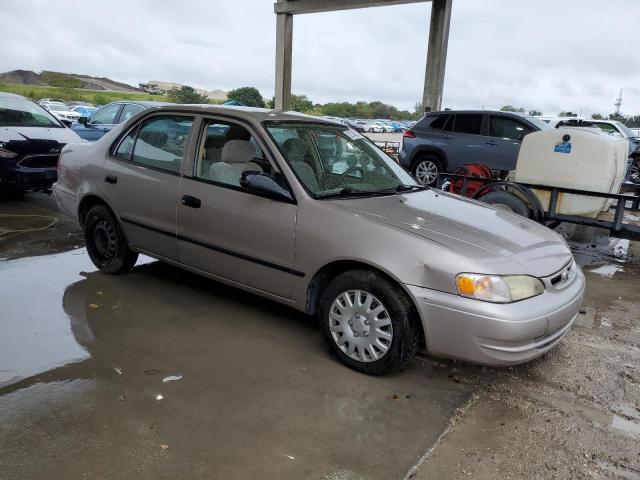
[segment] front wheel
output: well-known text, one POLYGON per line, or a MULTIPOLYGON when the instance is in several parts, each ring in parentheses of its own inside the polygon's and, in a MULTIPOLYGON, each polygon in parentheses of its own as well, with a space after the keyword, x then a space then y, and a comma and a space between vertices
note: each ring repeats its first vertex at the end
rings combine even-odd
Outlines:
POLYGON ((84 236, 88 253, 95 266, 102 272, 112 274, 120 274, 129 271, 136 263, 138 254, 129 249, 126 240, 116 219, 109 209, 104 205, 98 205, 91 208, 84 219, 84 236))
POLYGON ((345 365, 360 372, 372 375, 381 375, 398 371, 405 367, 415 353, 419 344, 417 324, 418 320, 412 304, 402 289, 381 275, 371 271, 361 270, 352 270, 339 275, 329 285, 322 296, 319 315, 320 328, 326 345, 332 355, 345 365))

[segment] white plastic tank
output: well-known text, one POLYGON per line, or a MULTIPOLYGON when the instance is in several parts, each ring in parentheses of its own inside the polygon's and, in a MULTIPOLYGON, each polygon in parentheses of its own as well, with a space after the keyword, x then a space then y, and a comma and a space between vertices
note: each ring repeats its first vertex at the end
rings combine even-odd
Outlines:
MULTIPOLYGON (((568 128, 541 131, 529 134, 524 138, 519 153, 515 173, 515 181, 518 182, 607 193, 619 193, 626 170, 628 150, 627 140, 603 135, 589 130, 568 128)), ((602 198, 560 193, 555 213, 596 218, 600 212, 608 209, 612 201, 602 198)), ((535 189, 535 193, 547 212, 551 192, 535 189)))

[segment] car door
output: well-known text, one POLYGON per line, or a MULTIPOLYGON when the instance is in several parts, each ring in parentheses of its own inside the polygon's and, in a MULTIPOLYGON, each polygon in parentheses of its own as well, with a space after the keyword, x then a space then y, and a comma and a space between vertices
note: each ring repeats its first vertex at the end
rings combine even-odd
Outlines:
POLYGON ((178 244, 181 263, 227 280, 283 298, 290 298, 293 277, 303 275, 293 269, 295 232, 297 205, 293 202, 279 201, 252 193, 240 186, 240 178, 243 171, 264 171, 286 183, 272 157, 259 137, 251 133, 247 126, 238 121, 210 118, 203 121, 192 166, 179 187, 178 198, 178 244), (244 151, 253 145, 248 157, 234 155, 233 150, 244 151))
POLYGON ((485 140, 482 134, 483 122, 483 114, 479 113, 459 113, 451 116, 440 134, 442 140, 445 145, 445 152, 447 157, 448 169, 451 172, 464 163, 483 163, 485 159, 485 140))
POLYGON ((192 115, 170 113, 150 115, 139 122, 123 135, 105 162, 102 192, 118 217, 131 246, 159 257, 177 261, 176 197, 181 178, 180 173, 181 165, 186 153, 194 119, 192 115))
POLYGON ((122 104, 110 104, 101 109, 96 112, 89 118, 87 123, 79 127, 76 131, 81 137, 87 140, 92 141, 98 140, 115 126, 118 115, 122 107, 122 104))
POLYGON ((532 128, 524 123, 514 118, 499 115, 491 114, 489 121, 488 135, 485 139, 486 148, 485 163, 495 170, 509 171, 515 169, 518 155, 522 140, 524 136, 532 131, 532 128))

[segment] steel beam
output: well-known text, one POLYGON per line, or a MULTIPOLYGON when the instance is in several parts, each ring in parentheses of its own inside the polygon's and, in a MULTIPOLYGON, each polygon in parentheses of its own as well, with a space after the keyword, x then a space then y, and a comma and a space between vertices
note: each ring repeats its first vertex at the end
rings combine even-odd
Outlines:
POLYGON ((300 14, 316 13, 345 10, 363 8, 426 2, 432 0, 278 0, 274 5, 274 10, 276 14, 284 13, 293 15, 300 14))
POLYGON ((434 111, 442 109, 442 100, 448 43, 452 4, 452 0, 433 0, 432 5, 430 26, 428 44, 427 61, 422 106, 425 111, 434 111))
POLYGON ((282 110, 286 111, 291 109, 291 83, 292 61, 292 40, 293 18, 292 14, 280 13, 277 14, 276 41, 275 103, 274 108, 278 110, 282 110))

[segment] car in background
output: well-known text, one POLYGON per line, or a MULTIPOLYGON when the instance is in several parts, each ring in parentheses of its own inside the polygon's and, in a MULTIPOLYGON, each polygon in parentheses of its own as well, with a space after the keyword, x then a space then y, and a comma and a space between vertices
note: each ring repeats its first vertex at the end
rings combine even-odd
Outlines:
POLYGON ((150 101, 116 101, 106 105, 88 117, 84 116, 78 117, 78 122, 73 124, 70 128, 82 138, 89 141, 95 141, 99 139, 117 125, 124 122, 142 111, 155 106, 167 105, 167 103, 150 101))
POLYGON ((64 102, 47 100, 41 100, 38 104, 47 110, 53 115, 60 120, 64 122, 66 126, 69 126, 71 121, 72 122, 76 121, 81 117, 80 113, 72 111, 70 107, 66 104, 64 102))
POLYGON ((374 133, 383 133, 384 129, 379 125, 368 121, 360 120, 353 122, 362 129, 363 132, 374 133))
POLYGON ((71 110, 78 113, 82 116, 85 117, 89 117, 94 113, 100 109, 98 107, 82 105, 76 105, 78 106, 73 106, 72 105, 71 110))
POLYGON ((441 111, 428 113, 410 129, 404 132, 399 157, 400 164, 410 171, 422 185, 432 185, 436 183, 439 173, 454 171, 465 163, 484 163, 494 170, 505 172, 515 169, 518 155, 522 139, 529 133, 552 128, 545 122, 535 117, 508 112, 468 110, 470 111, 441 111))
POLYGON ((48 190, 57 179, 57 165, 61 149, 67 144, 81 141, 75 133, 63 125, 61 121, 41 106, 20 95, 0 92, 0 194, 20 194, 27 190, 48 190))

